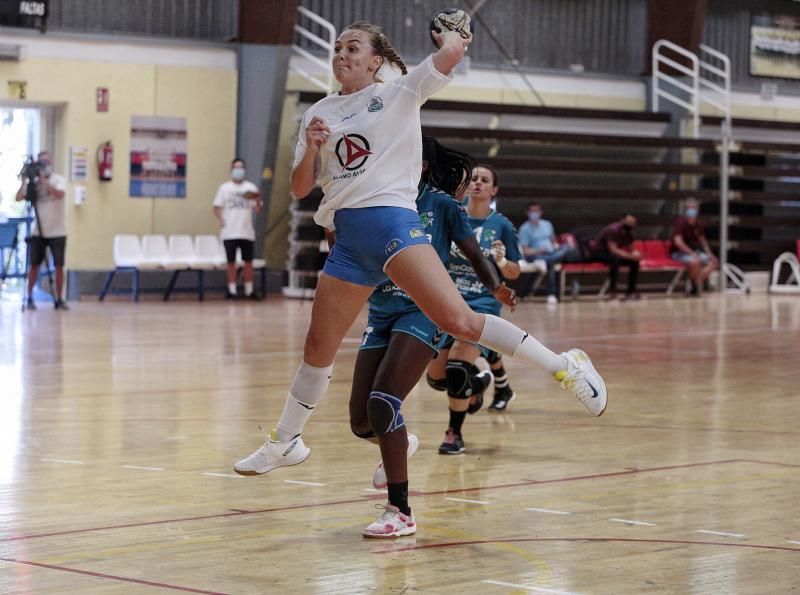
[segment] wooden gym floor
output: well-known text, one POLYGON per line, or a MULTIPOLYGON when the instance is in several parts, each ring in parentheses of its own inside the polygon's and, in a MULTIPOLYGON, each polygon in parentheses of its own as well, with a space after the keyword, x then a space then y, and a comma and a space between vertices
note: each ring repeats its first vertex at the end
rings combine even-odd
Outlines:
POLYGON ((311 304, 274 298, 260 304, 178 300, 170 303, 85 300, 63 314, 42 303, 38 311, 21 314, 15 301, 0 303, 0 593, 446 593, 774 593, 800 590, 800 380, 800 297, 751 296, 651 299, 632 304, 580 301, 552 309, 526 301, 510 318, 559 351, 578 345, 589 353, 609 384, 608 412, 596 420, 543 373, 515 360, 506 363, 517 398, 505 415, 482 411, 466 420, 466 455, 441 457, 436 451, 448 423, 445 398, 421 383, 404 407, 408 427, 420 436, 421 448, 410 464, 412 504, 420 528, 417 535, 393 541, 364 540, 359 532, 379 514, 373 507, 385 499, 370 488, 378 449, 351 436, 347 421, 347 397, 363 319, 352 329, 338 359, 329 393, 303 434, 313 453, 306 463, 251 479, 235 476, 230 465, 262 443, 258 424, 268 430, 277 420, 300 356, 311 304))

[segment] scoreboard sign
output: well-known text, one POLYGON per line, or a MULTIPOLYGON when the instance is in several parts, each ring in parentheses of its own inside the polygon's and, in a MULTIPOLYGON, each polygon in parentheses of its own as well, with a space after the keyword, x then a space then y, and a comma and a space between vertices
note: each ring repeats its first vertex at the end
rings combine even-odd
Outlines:
POLYGON ((0 26, 34 28, 45 31, 48 12, 48 6, 49 0, 0 0, 0 26))

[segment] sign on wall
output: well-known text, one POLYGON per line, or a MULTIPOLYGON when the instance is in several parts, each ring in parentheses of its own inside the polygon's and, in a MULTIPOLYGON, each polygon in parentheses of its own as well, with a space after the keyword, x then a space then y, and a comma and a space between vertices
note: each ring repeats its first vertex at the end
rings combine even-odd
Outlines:
POLYGON ((185 198, 186 191, 187 138, 186 119, 178 117, 146 116, 131 116, 130 178, 129 195, 135 197, 185 198))
POLYGON ((0 26, 19 27, 45 29, 48 13, 48 0, 0 0, 0 26))
POLYGON ((764 13, 753 13, 751 20, 750 53, 750 75, 761 76, 800 79, 800 17, 785 15, 776 15, 764 13))
POLYGON ((89 151, 88 147, 82 146, 70 146, 70 180, 73 182, 85 182, 88 178, 89 151))

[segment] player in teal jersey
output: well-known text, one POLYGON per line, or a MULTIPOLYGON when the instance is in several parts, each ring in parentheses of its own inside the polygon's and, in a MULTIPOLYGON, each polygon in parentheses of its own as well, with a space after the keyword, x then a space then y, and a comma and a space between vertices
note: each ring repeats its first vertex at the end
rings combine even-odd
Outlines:
MULTIPOLYGON (((444 441, 438 450, 442 454, 459 454, 465 451, 461 428, 467 413, 474 413, 482 406, 482 393, 465 395, 479 376, 478 369, 472 364, 479 355, 488 356, 490 351, 472 343, 453 340, 449 338, 442 343, 442 349, 449 349, 446 360, 439 358, 428 369, 428 382, 434 387, 446 386, 450 408, 450 420, 444 441)), ((496 171, 490 166, 478 165, 472 172, 467 209, 470 224, 483 253, 493 258, 503 276, 508 279, 516 279, 520 273, 518 262, 521 256, 515 227, 506 217, 492 209, 490 205, 498 190, 496 171)), ((458 248, 453 247, 447 264, 448 270, 462 296, 473 311, 500 316, 502 305, 480 281, 470 262, 458 248)))
MULTIPOLYGON (((416 384, 433 356, 437 353, 438 329, 403 291, 389 280, 376 288, 369 300, 369 318, 355 366, 350 403, 351 427, 356 436, 380 444, 382 460, 372 480, 376 489, 388 488, 389 506, 397 507, 402 514, 411 515, 408 498, 407 458, 417 447, 417 437, 407 434, 401 414, 391 421, 396 430, 377 436, 371 429, 369 408, 375 401, 376 392, 399 411, 399 405, 416 384)), ((454 242, 474 268, 477 282, 486 285, 486 294, 514 308, 515 302, 514 292, 502 283, 495 268, 481 250, 464 209, 453 197, 469 178, 472 163, 467 155, 445 148, 433 139, 423 137, 423 171, 417 205, 423 229, 443 263, 447 260, 454 242)), ((374 523, 363 532, 366 537, 394 537, 379 523, 374 523)), ((489 383, 481 381, 483 389, 489 383)))

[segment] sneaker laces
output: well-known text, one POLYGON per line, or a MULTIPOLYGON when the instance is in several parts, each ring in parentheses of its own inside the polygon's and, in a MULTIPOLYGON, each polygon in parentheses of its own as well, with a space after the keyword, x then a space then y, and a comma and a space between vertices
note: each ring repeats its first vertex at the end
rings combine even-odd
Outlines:
POLYGON ((585 382, 585 371, 576 366, 572 371, 568 371, 567 375, 560 382, 561 387, 574 393, 578 398, 582 399, 590 397, 594 394, 591 388, 587 382, 585 382))
POLYGON ((395 518, 399 514, 399 510, 392 510, 388 504, 383 504, 377 503, 374 507, 378 510, 382 510, 384 511, 376 522, 387 522, 395 518))

